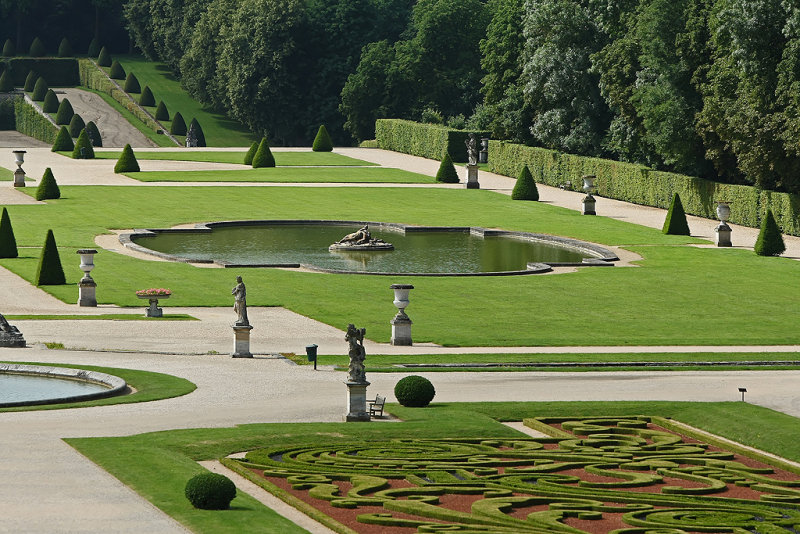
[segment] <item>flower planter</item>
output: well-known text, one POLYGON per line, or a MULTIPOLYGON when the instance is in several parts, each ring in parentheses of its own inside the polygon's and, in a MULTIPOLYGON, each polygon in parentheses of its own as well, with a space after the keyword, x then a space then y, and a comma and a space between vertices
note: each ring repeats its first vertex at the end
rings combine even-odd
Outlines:
POLYGON ((158 301, 161 299, 166 299, 170 297, 170 294, 164 294, 142 295, 137 294, 137 297, 141 299, 145 299, 149 300, 149 306, 146 310, 145 317, 163 317, 163 309, 158 307, 158 301))

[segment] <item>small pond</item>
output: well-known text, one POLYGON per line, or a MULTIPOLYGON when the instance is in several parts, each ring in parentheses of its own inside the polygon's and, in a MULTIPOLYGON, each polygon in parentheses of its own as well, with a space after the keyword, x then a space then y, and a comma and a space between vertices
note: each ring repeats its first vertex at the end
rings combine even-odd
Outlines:
POLYGON ((1 364, 0 369, 0 407, 20 406, 82 401, 114 395, 123 392, 127 387, 125 380, 105 374, 73 369, 11 364, 1 364))

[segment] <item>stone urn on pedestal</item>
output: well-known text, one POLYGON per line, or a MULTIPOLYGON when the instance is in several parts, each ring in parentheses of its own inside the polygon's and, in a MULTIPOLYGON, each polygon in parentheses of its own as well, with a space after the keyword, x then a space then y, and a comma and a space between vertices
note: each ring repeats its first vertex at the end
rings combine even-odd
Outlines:
POLYGON ((167 299, 171 296, 171 292, 169 289, 161 288, 150 288, 152 289, 141 290, 136 292, 137 297, 141 299, 145 299, 149 301, 149 305, 146 309, 145 317, 157 318, 163 316, 163 309, 158 307, 159 300, 167 299))
POLYGON ((24 150, 14 150, 13 153, 15 156, 15 161, 18 168, 14 172, 14 176, 13 187, 25 187, 25 172, 22 168, 22 164, 24 163, 24 154, 27 152, 24 150))
POLYGON ((715 228, 715 243, 717 247, 732 247, 731 236, 732 231, 727 222, 731 212, 729 203, 724 201, 717 201, 716 213, 721 223, 715 228))
POLYGON ((595 190, 595 183, 596 176, 592 175, 587 175, 582 177, 583 183, 583 189, 586 194, 582 201, 582 214, 587 215, 596 215, 595 207, 596 203, 595 199, 592 194, 595 190))
POLYGON ((398 308, 398 312, 391 322, 392 328, 391 345, 408 346, 412 345, 412 341, 411 328, 412 322, 405 312, 405 308, 409 305, 409 291, 415 287, 413 285, 399 284, 394 284, 390 286, 394 293, 394 299, 393 304, 398 308))
POLYGON ((79 282, 79 294, 78 305, 84 307, 97 307, 96 292, 96 284, 90 274, 94 267, 93 257, 98 251, 94 249, 80 249, 75 252, 80 255, 81 260, 80 267, 84 274, 82 278, 79 282))

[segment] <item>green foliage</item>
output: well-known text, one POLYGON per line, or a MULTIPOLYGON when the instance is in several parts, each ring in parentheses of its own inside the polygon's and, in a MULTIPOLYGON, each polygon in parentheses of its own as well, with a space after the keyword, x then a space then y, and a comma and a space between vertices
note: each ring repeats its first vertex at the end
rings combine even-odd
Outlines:
POLYGON ((65 36, 61 41, 59 45, 58 52, 58 57, 69 57, 73 56, 73 51, 70 42, 65 36))
POLYGON ((512 192, 512 199, 517 200, 539 201, 539 194, 538 189, 531 173, 527 165, 523 165, 512 192))
POLYGON ((105 46, 103 46, 98 55, 97 60, 97 64, 102 67, 110 67, 112 64, 112 59, 105 46))
POLYGON ((18 251, 12 225, 6 208, 4 207, 1 215, 0 216, 0 258, 14 258, 18 257, 18 251))
POLYGON ((154 96, 149 86, 145 86, 141 93, 139 100, 139 105, 150 107, 155 106, 155 101, 154 96))
POLYGON ((41 181, 37 188, 35 196, 36 200, 41 201, 51 199, 56 199, 60 198, 60 190, 57 184, 54 176, 49 166, 45 171, 41 181))
POLYGON ((57 96, 52 89, 48 89, 43 101, 42 108, 45 113, 56 113, 59 108, 59 101, 57 96))
POLYGON ((205 472, 192 477, 187 483, 185 487, 185 493, 186 497, 195 508, 207 510, 224 510, 229 508, 231 501, 236 497, 236 488, 233 482, 228 478, 220 474, 205 472))
POLYGON ((92 57, 98 57, 101 51, 100 41, 95 37, 91 41, 88 47, 87 52, 87 56, 92 57))
POLYGON ((140 168, 130 144, 126 144, 114 168, 114 173, 140 172, 140 168))
POLYGON ((159 100, 158 104, 156 108, 154 116, 156 120, 161 121, 169 121, 169 113, 167 108, 163 101, 164 100, 159 100))
POLYGON ((193 118, 191 122, 187 133, 187 137, 193 135, 197 143, 197 147, 205 147, 206 143, 205 136, 202 128, 196 118, 193 118))
POLYGON ((333 150, 333 144, 329 134, 327 130, 324 125, 320 125, 316 136, 313 142, 312 150, 316 152, 329 152, 333 150))
POLYGON ((677 191, 673 196, 666 217, 662 230, 663 234, 678 235, 690 235, 690 232, 684 209, 677 191))
POLYGON ((394 390, 394 394, 400 404, 407 407, 424 407, 428 405, 435 396, 435 389, 431 382, 426 378, 416 375, 410 375, 399 380, 395 386, 394 390))
POLYGON ((375 125, 376 139, 379 148, 415 155, 431 159, 440 159, 445 152, 449 154, 454 162, 463 163, 467 161, 467 156, 465 143, 470 133, 475 133, 478 138, 488 137, 489 132, 464 130, 453 130, 443 126, 417 123, 412 121, 393 119, 379 119, 375 125))
POLYGON ((14 115, 15 127, 19 132, 42 141, 49 144, 54 143, 58 133, 58 129, 29 104, 22 99, 16 99, 14 103, 14 115))
POLYGON ((22 99, 14 98, 0 100, 0 130, 16 130, 15 107, 15 102, 22 99))
MULTIPOLYGON (((68 128, 70 136, 76 138, 80 135, 81 130, 88 127, 80 115, 76 113, 71 117, 68 128)), ((87 130, 87 134, 92 140, 92 133, 87 130)), ((75 147, 71 146, 67 149, 64 150, 71 150, 75 147)), ((92 142, 93 146, 97 146, 92 142)))
POLYGON ((46 51, 43 43, 39 37, 35 37, 32 42, 29 51, 29 56, 34 57, 42 57, 46 55, 46 51))
POLYGON ((92 120, 86 124, 85 129, 93 147, 102 147, 102 138, 100 133, 96 125, 92 120))
POLYGON ((52 229, 48 229, 46 239, 42 251, 35 279, 36 286, 49 285, 61 285, 66 283, 62 265, 52 229))
POLYGON ((771 210, 768 209, 761 225, 760 230, 754 249, 756 253, 761 256, 777 256, 783 253, 786 249, 781 233, 780 229, 777 224, 771 210))
POLYGON ((66 126, 62 126, 59 131, 51 149, 53 152, 70 151, 74 150, 74 145, 71 134, 69 130, 66 126))
POLYGON ((122 80, 126 78, 126 74, 125 71, 121 65, 118 60, 114 60, 111 65, 109 72, 109 78, 117 80, 122 80))
POLYGON ((49 57, 43 58, 15 57, 2 61, 10 72, 14 85, 22 87, 31 71, 36 73, 27 90, 31 91, 35 86, 37 75, 43 77, 53 86, 71 86, 79 84, 78 71, 77 67, 78 63, 75 58, 63 58, 49 57))
POLYGON ((170 133, 173 135, 186 135, 187 131, 186 124, 180 112, 176 112, 172 120, 170 127, 170 133))
POLYGON ((275 160, 271 151, 266 136, 261 141, 252 161, 252 167, 255 168, 276 167, 275 160))
POLYGON ((93 146, 85 129, 80 132, 72 154, 72 159, 94 159, 95 156, 93 146))
POLYGON ((55 120, 57 125, 64 125, 69 124, 75 114, 70 102, 67 98, 61 100, 58 106, 56 115, 55 120))
POLYGON ((16 55, 16 48, 13 42, 10 38, 5 41, 2 51, 2 57, 12 57, 16 55))
POLYGON ((13 91, 14 88, 8 68, 0 74, 0 93, 5 93, 13 91))
POLYGON ((246 153, 243 161, 244 165, 251 165, 254 157, 259 147, 259 142, 253 142, 249 149, 246 153))
POLYGON ((39 76, 36 82, 31 96, 34 101, 43 101, 48 93, 49 89, 46 82, 43 77, 39 76))
POLYGON ((445 154, 441 161, 440 165, 436 174, 436 181, 446 183, 459 183, 459 178, 456 170, 449 153, 445 152, 445 154))
POLYGON ((30 70, 27 75, 25 79, 24 86, 24 91, 28 92, 32 92, 39 77, 35 71, 30 70))
POLYGON ((127 75, 125 83, 123 88, 125 92, 130 93, 141 93, 141 88, 137 78, 131 71, 127 75))

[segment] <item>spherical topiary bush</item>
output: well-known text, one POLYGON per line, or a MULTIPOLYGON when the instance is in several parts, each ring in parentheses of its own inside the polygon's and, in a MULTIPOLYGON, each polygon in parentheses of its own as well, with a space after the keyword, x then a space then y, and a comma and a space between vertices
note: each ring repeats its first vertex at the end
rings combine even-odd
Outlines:
POLYGON ((10 38, 5 41, 2 51, 2 56, 7 57, 13 57, 16 53, 16 49, 12 40, 10 38))
POLYGON ((35 101, 43 101, 46 95, 49 90, 48 86, 45 80, 40 75, 37 79, 32 92, 32 99, 35 101))
POLYGON ((32 92, 38 79, 38 76, 35 71, 31 70, 28 74, 24 83, 24 91, 28 92, 32 92))
POLYGON ((104 67, 110 67, 112 63, 112 59, 105 46, 100 50, 98 57, 97 62, 99 66, 104 67))
POLYGON ((435 388, 429 380, 421 376, 415 375, 411 375, 401 379, 395 386, 394 390, 394 394, 400 404, 409 407, 423 407, 428 405, 435 396, 435 388))
POLYGON ((59 103, 55 119, 57 125, 68 125, 72 119, 75 114, 70 102, 66 97, 59 103))
POLYGON ((155 119, 159 121, 169 121, 169 115, 168 110, 162 99, 160 100, 156 109, 155 114, 155 119))
MULTIPOLYGON (((77 138, 80 134, 81 130, 87 127, 86 126, 85 122, 79 114, 73 114, 68 126, 69 133, 71 137, 77 138)), ((91 134, 87 131, 89 135, 91 141, 91 134)), ((69 150, 73 150, 74 146, 69 149, 69 150)))
POLYGON ((36 37, 32 42, 29 51, 29 55, 32 57, 41 57, 45 56, 46 52, 44 45, 40 38, 36 37))
POLYGON ((141 87, 139 82, 135 75, 132 72, 127 75, 124 87, 125 92, 130 93, 137 93, 137 94, 141 92, 141 87))
POLYGON ((86 124, 85 129, 93 147, 102 147, 102 140, 101 135, 98 128, 94 122, 92 120, 86 124))
POLYGON ((71 45, 65 36, 60 43, 58 50, 58 57, 69 57, 73 56, 73 53, 71 45))
POLYGON ((57 96, 53 90, 49 89, 44 97, 42 107, 45 113, 56 113, 59 108, 59 101, 57 96))
POLYGON ((123 67, 121 65, 117 60, 114 60, 110 68, 109 73, 109 77, 116 80, 122 80, 126 78, 126 74, 123 67))
POLYGON ((228 509, 231 501, 236 497, 236 488, 233 482, 228 478, 223 475, 214 473, 207 472, 196 475, 187 482, 185 489, 185 494, 187 498, 195 508, 207 510, 221 510, 228 509))

